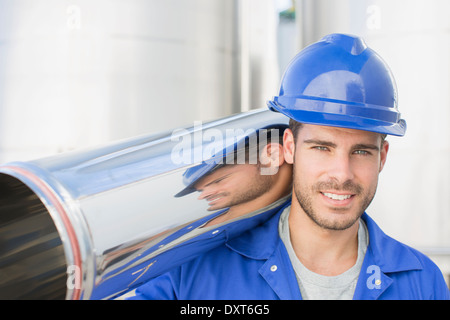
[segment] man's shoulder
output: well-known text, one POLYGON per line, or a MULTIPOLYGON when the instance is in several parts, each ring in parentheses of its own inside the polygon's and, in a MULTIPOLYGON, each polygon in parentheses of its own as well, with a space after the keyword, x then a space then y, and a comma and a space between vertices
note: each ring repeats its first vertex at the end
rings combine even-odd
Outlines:
POLYGON ((437 272, 441 275, 441 272, 439 268, 433 260, 428 256, 419 250, 398 240, 391 238, 390 238, 392 242, 396 243, 397 246, 403 250, 404 250, 410 254, 415 257, 421 266, 421 270, 425 270, 429 272, 437 272))
POLYGON ((396 270, 401 271, 401 269, 410 270, 420 270, 425 268, 438 269, 435 263, 427 256, 423 253, 409 245, 406 244, 384 233, 378 225, 366 214, 362 217, 367 226, 369 233, 369 246, 379 261, 384 267, 387 272, 396 270))
POLYGON ((421 291, 426 296, 433 296, 436 298, 449 299, 449 292, 442 273, 438 266, 427 255, 412 247, 385 234, 375 223, 371 218, 366 215, 362 218, 365 221, 369 231, 369 249, 372 257, 370 262, 380 267, 381 271, 388 275, 400 283, 411 286, 412 284, 416 291, 421 291))

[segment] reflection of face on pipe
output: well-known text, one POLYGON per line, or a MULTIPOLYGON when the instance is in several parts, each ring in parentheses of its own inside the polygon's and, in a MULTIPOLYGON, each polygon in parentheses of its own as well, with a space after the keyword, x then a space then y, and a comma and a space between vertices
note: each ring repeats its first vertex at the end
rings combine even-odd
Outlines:
POLYGON ((197 166, 188 169, 183 176, 184 182, 187 187, 175 196, 180 197, 196 191, 200 193, 197 200, 206 200, 208 204, 208 211, 226 209, 217 217, 207 225, 209 225, 230 220, 264 207, 289 193, 290 173, 285 172, 288 166, 284 161, 282 138, 285 126, 274 126, 249 132, 249 136, 241 138, 230 147, 225 148, 206 161, 197 166), (285 168, 280 173, 280 167, 285 168), (277 187, 274 185, 278 181, 277 187))
POLYGON ((209 211, 246 204, 261 197, 272 188, 280 167, 283 163, 282 145, 278 143, 272 143, 263 147, 263 150, 257 158, 258 163, 254 164, 249 163, 243 164, 236 164, 220 166, 199 179, 194 185, 195 190, 200 192, 199 200, 205 199, 208 203, 209 207, 209 211))
POLYGON ((237 165, 226 165, 217 169, 210 174, 204 177, 195 184, 195 189, 200 192, 199 200, 205 199, 208 203, 209 207, 209 211, 248 204, 252 201, 262 196, 272 187, 273 181, 272 176, 264 176, 259 174, 259 165, 249 164, 239 164, 237 165))

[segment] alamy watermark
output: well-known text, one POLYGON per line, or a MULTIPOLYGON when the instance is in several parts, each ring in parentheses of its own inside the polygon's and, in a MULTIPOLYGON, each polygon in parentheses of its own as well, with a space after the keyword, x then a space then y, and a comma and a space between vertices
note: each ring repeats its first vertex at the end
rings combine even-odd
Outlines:
POLYGON ((268 143, 281 141, 280 134, 280 130, 276 128, 260 129, 256 130, 252 128, 244 130, 240 128, 226 129, 223 131, 216 128, 210 128, 204 129, 201 121, 195 121, 192 132, 185 129, 176 129, 172 132, 171 141, 176 143, 171 152, 171 162, 177 165, 184 164, 188 165, 208 161, 212 161, 217 164, 261 164, 261 174, 266 175, 275 174, 279 163, 275 162, 275 166, 267 167, 273 160, 268 157, 261 156, 261 154, 268 143))
POLYGON ((379 266, 375 265, 371 265, 367 267, 366 273, 371 275, 367 278, 366 285, 369 290, 377 289, 381 289, 381 271, 379 266))
POLYGON ((77 289, 81 289, 82 281, 82 276, 80 267, 76 265, 69 265, 67 268, 67 276, 66 285, 68 289, 72 290, 77 289))

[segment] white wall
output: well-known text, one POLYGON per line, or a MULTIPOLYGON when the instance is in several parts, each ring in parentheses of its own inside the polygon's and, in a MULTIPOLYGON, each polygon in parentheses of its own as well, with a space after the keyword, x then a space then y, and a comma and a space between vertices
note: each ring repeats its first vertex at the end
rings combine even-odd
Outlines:
POLYGON ((0 163, 16 160, 27 160, 69 150, 98 145, 110 141, 186 125, 192 125, 194 120, 210 120, 240 111, 240 98, 236 16, 238 12, 236 2, 227 0, 126 0, 47 0, 43 1, 25 0, 0 0, 0 163))

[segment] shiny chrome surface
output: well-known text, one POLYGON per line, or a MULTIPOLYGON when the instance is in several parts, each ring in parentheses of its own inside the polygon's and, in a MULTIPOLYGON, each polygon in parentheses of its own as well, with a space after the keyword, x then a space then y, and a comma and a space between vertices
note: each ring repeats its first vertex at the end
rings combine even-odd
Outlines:
MULTIPOLYGON (((2 191, 0 201, 0 235, 10 234, 2 247, 0 257, 0 274, 7 271, 5 262, 9 256, 16 267, 27 264, 20 252, 10 246, 23 234, 33 234, 33 238, 22 240, 35 257, 30 268, 36 271, 27 279, 22 279, 23 283, 34 282, 46 289, 50 280, 41 283, 41 278, 44 274, 55 280, 55 293, 47 297, 63 297, 67 299, 100 299, 113 298, 132 289, 140 283, 158 275, 198 253, 220 243, 210 242, 206 236, 201 245, 185 252, 179 250, 170 255, 173 243, 190 230, 185 226, 210 214, 205 202, 197 200, 196 193, 177 198, 173 196, 184 188, 182 176, 186 169, 200 163, 209 157, 205 150, 220 150, 225 146, 233 145, 242 135, 272 124, 287 124, 287 118, 279 114, 262 109, 235 115, 200 125, 121 141, 100 148, 66 153, 34 161, 10 163, 0 167, 0 187, 2 191), (173 152, 184 141, 189 141, 190 161, 174 161, 173 152), (29 217, 46 221, 38 226, 44 231, 34 232, 25 221, 29 217), (42 254, 35 248, 34 242, 46 244, 42 254), (211 132, 227 138, 222 140, 212 138, 211 132), (13 217, 19 224, 15 225, 8 221, 13 217), (53 230, 48 215, 54 225, 53 230), (59 232, 57 238, 54 228, 59 232)), ((0 284, 0 292, 6 298, 27 298, 20 295, 20 289, 11 297, 6 289, 19 283, 14 280, 0 284)), ((30 298, 43 298, 44 291, 37 290, 30 298)))

